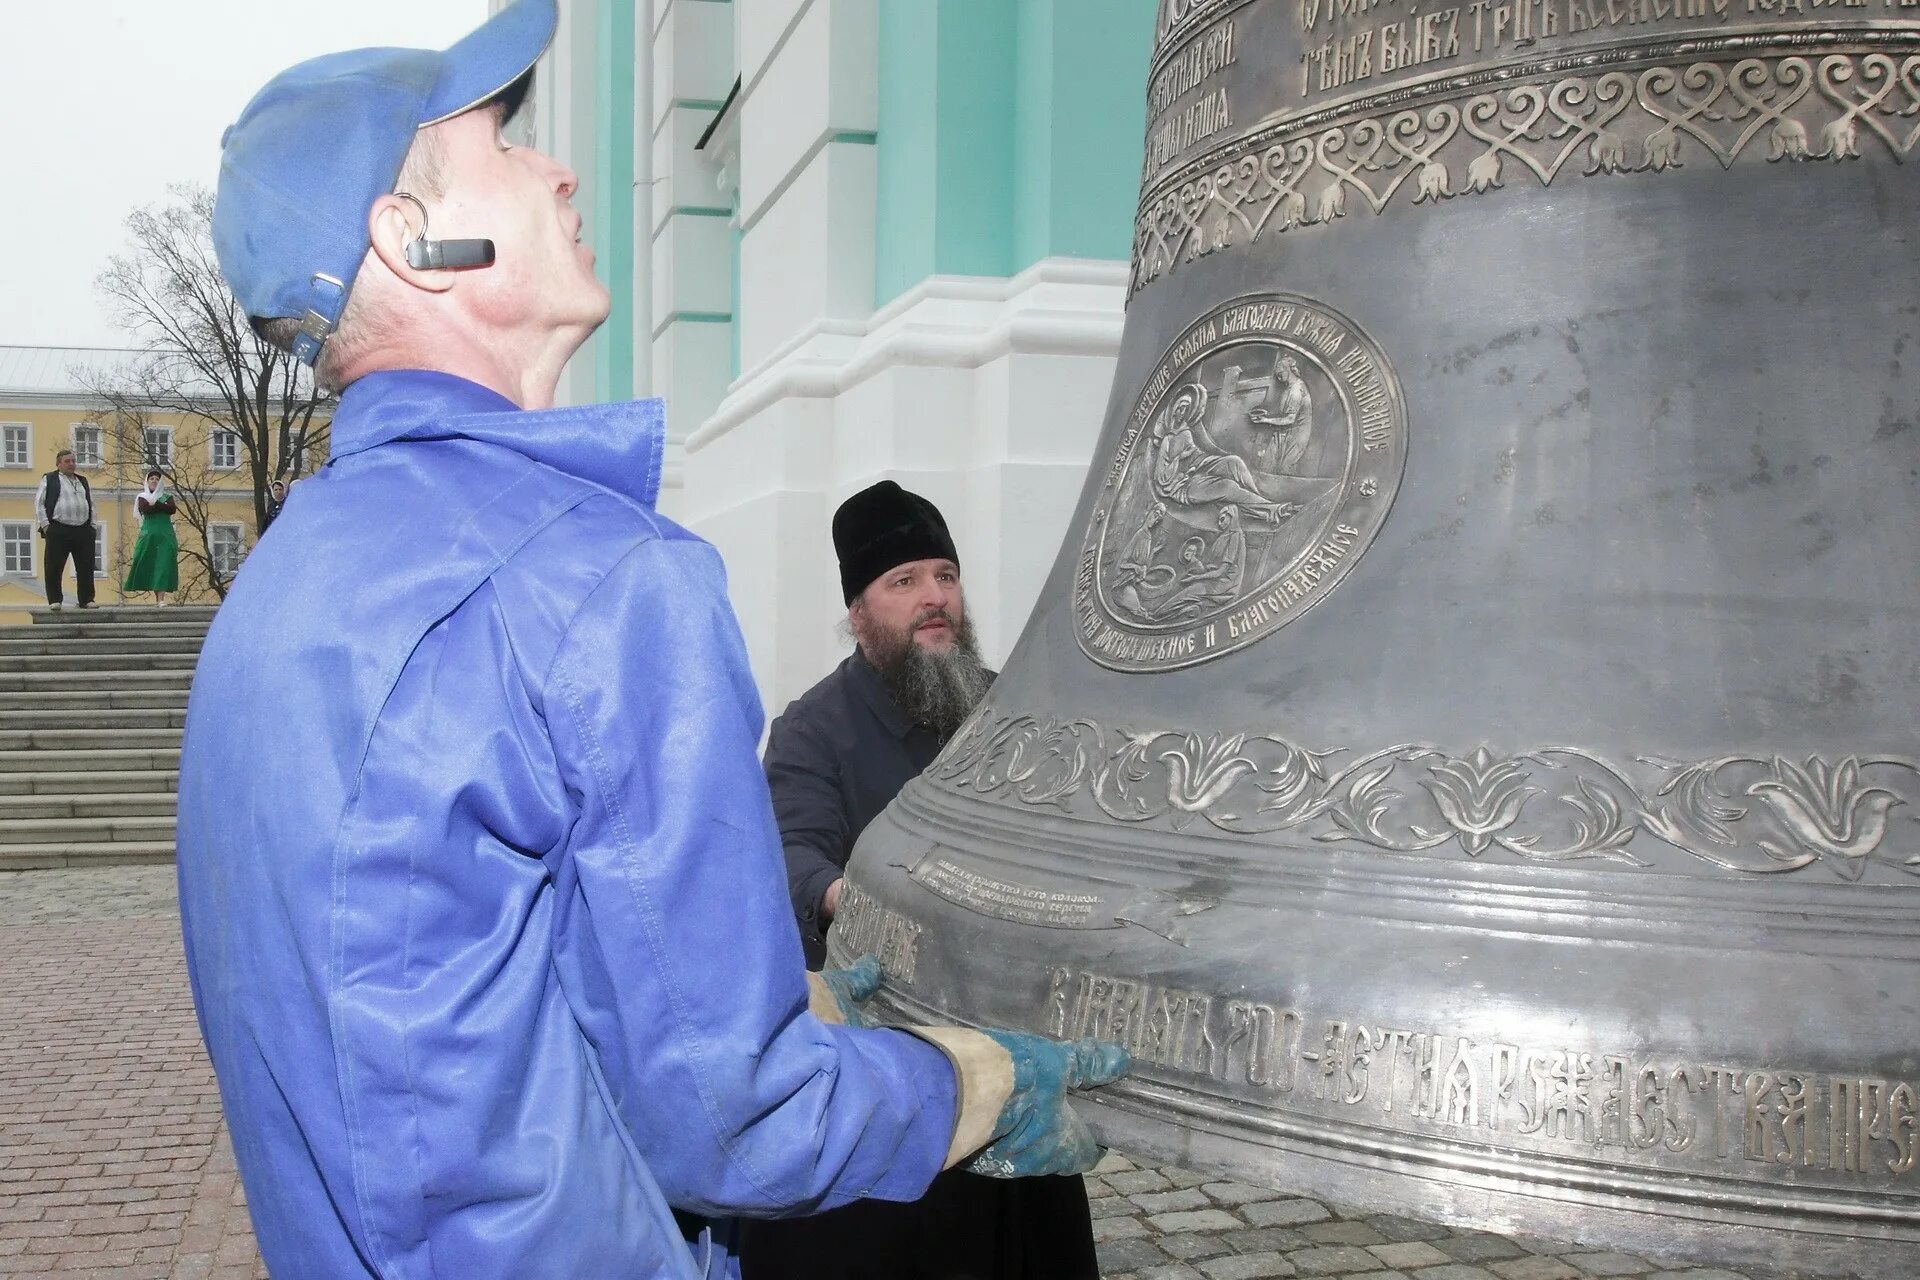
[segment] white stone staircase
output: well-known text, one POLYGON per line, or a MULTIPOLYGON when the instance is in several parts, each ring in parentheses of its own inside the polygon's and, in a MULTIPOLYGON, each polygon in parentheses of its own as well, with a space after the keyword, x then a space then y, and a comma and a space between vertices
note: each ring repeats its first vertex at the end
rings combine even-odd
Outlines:
POLYGON ((34 609, 30 626, 0 628, 0 870, 169 861, 173 860, 178 758, 189 687, 213 607, 104 606, 82 611, 69 604, 64 611, 34 609))

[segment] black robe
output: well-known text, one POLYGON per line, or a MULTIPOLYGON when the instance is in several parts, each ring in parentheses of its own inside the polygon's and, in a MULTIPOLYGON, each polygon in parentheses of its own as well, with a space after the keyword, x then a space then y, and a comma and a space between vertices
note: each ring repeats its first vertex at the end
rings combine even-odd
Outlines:
MULTIPOLYGON (((743 1280, 1099 1280, 1084 1181, 1078 1176, 1008 1180, 980 1177, 956 1169, 939 1175, 921 1200, 910 1205, 868 1200, 808 1218, 743 1223, 740 1246, 743 1280)), ((932 732, 909 721, 859 651, 787 708, 771 727, 764 763, 788 866, 790 890, 810 968, 825 960, 820 900, 843 869, 860 834, 906 784, 935 759, 941 744, 932 732)))

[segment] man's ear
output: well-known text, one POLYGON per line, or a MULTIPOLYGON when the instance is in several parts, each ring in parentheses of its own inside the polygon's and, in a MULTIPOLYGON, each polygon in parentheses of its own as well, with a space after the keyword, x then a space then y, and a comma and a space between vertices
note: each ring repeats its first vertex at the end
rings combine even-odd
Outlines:
POLYGON ((431 293, 443 293, 454 287, 456 272, 417 270, 407 262, 407 245, 424 233, 421 211, 409 201, 392 195, 383 195, 376 200, 370 210, 368 225, 371 249, 392 275, 405 284, 431 293))

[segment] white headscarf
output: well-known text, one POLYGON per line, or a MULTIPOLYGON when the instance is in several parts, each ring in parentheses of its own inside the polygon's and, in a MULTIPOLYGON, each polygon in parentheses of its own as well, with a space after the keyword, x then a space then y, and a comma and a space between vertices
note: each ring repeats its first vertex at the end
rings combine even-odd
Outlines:
POLYGON ((160 501, 165 489, 164 476, 158 482, 148 479, 138 497, 148 502, 150 506, 160 501))

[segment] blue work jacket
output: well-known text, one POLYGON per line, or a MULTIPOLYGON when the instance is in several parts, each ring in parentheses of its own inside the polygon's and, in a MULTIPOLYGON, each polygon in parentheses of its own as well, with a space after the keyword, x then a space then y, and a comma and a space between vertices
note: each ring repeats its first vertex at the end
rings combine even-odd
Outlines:
POLYGON ((684 1229, 668 1206, 708 1219, 818 1211, 862 1196, 916 1199, 944 1162, 955 1123, 955 1077, 941 1050, 903 1033, 827 1026, 810 1014, 800 947, 785 892, 780 841, 756 752, 762 715, 714 550, 654 511, 664 432, 657 401, 527 413, 464 379, 424 371, 364 376, 340 400, 327 467, 298 486, 217 613, 194 679, 181 762, 178 871, 189 972, 260 1245, 275 1280, 695 1277, 737 1274, 721 1233, 684 1229))

